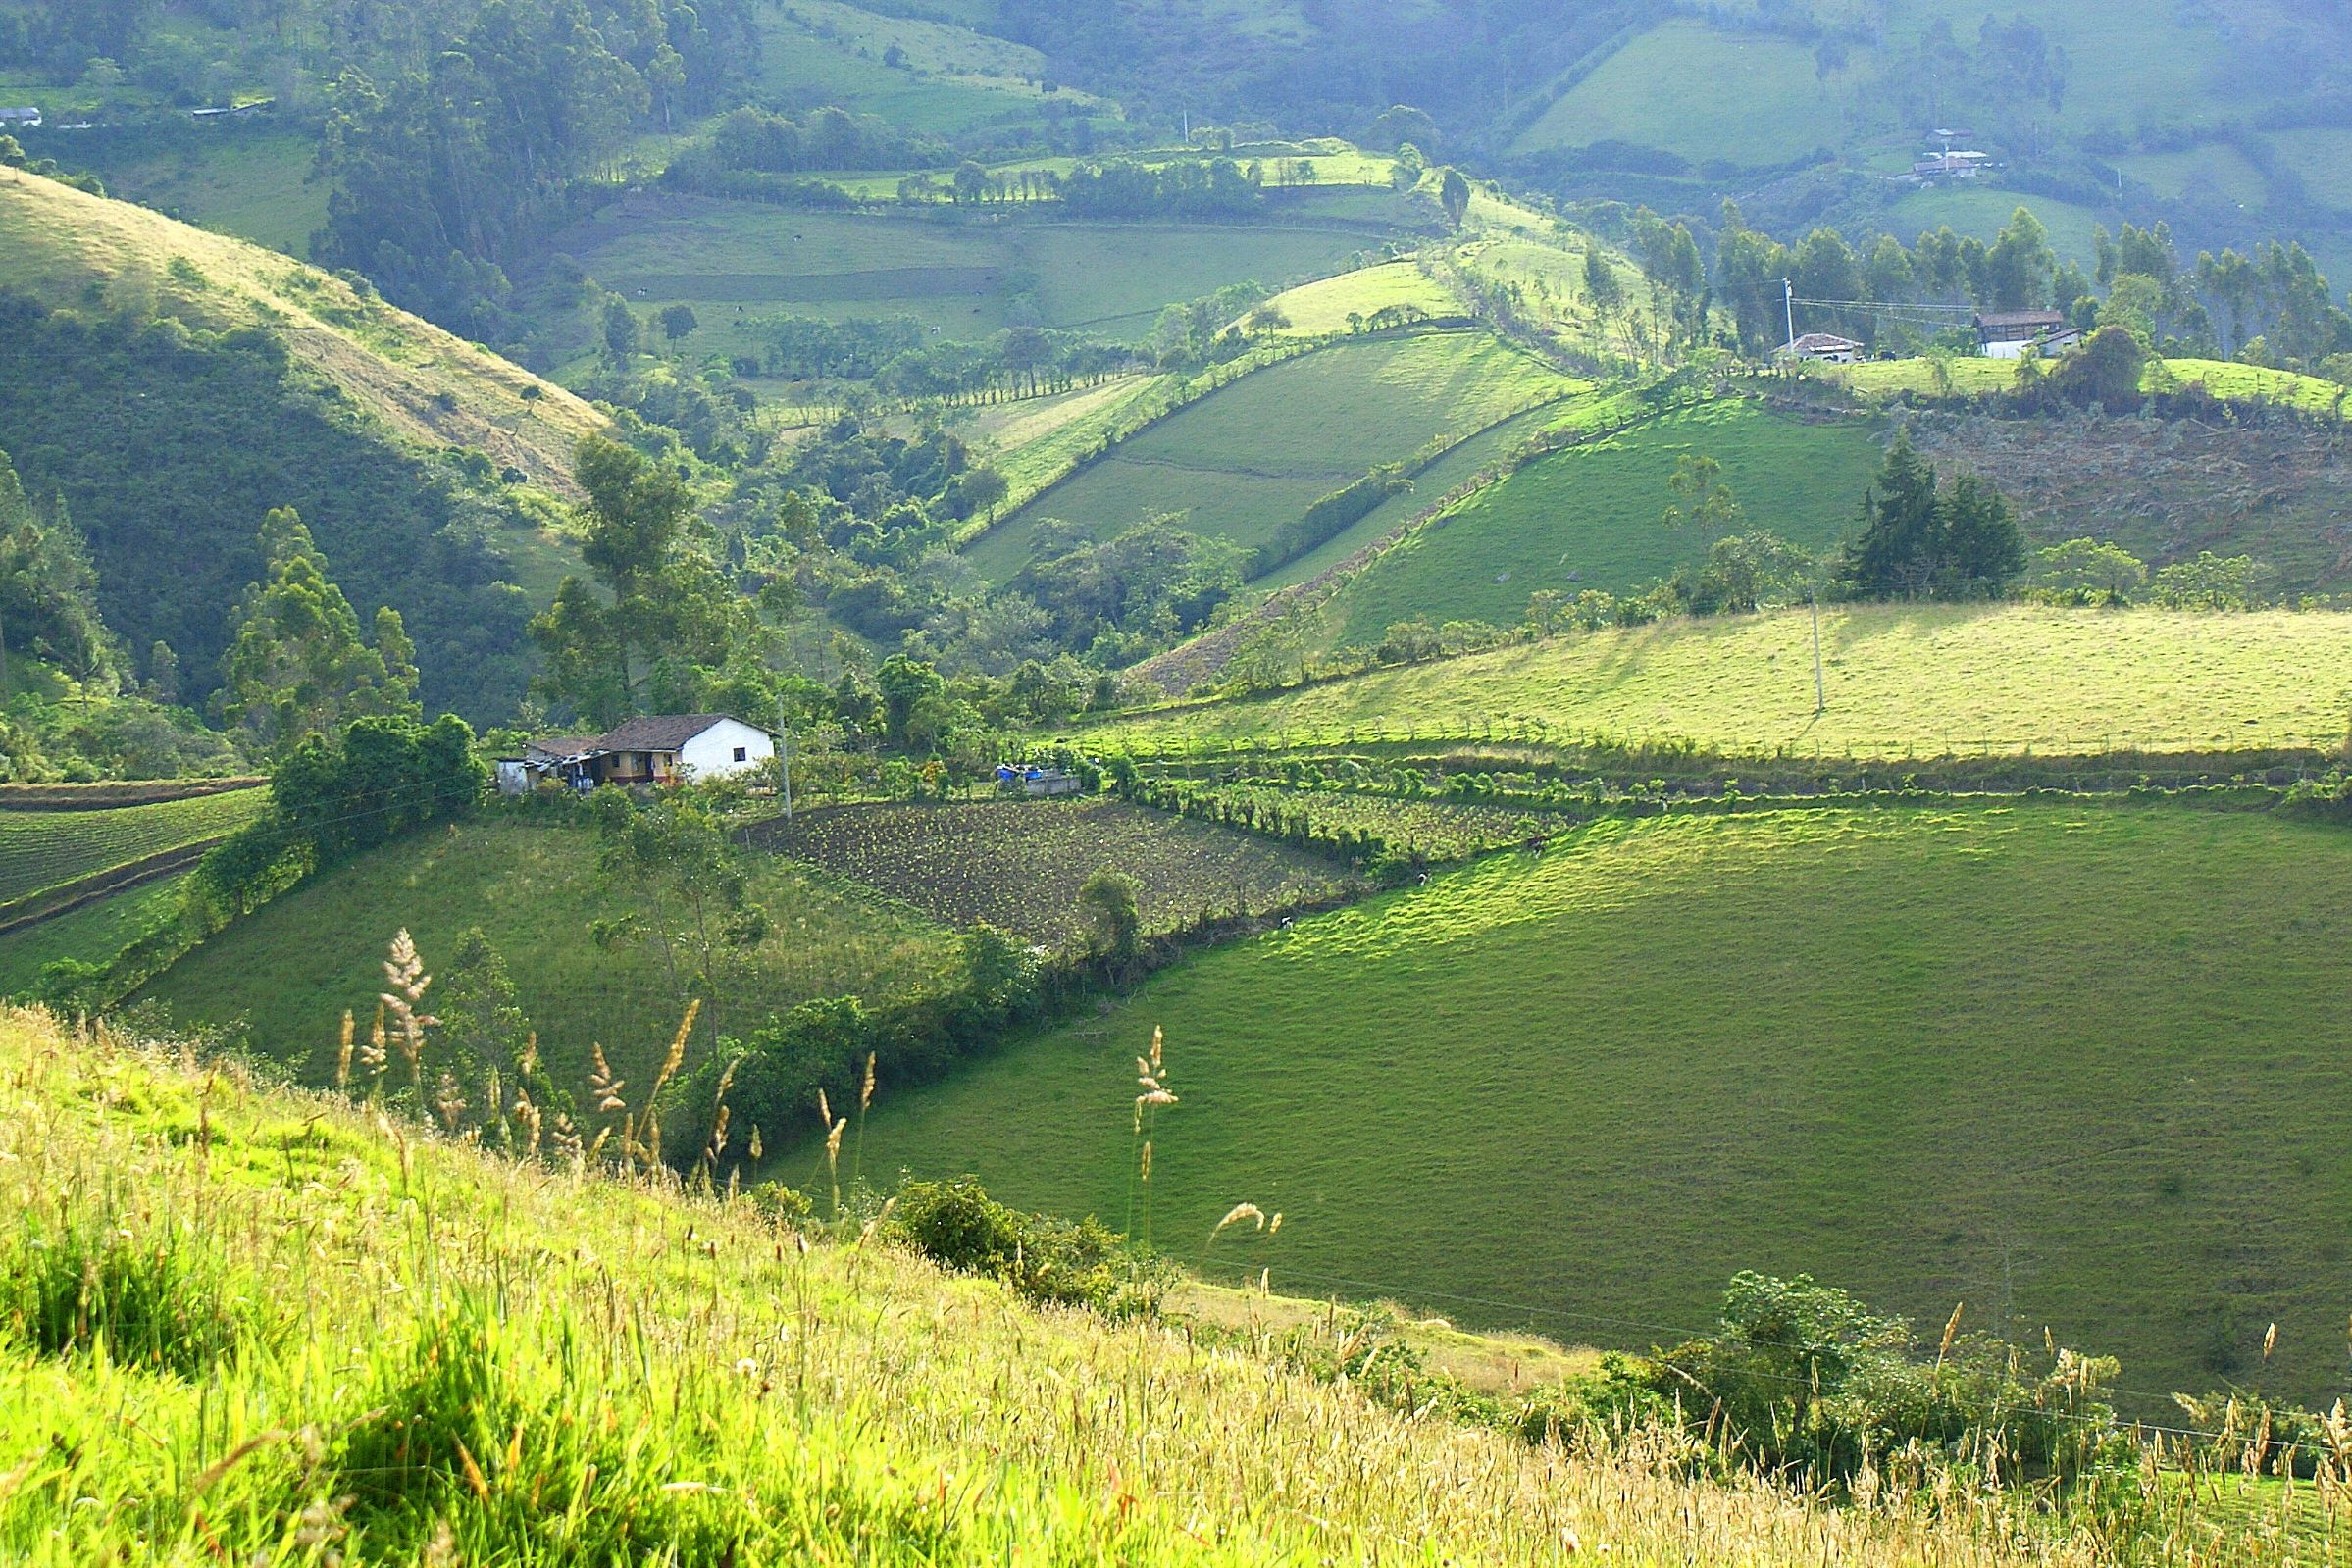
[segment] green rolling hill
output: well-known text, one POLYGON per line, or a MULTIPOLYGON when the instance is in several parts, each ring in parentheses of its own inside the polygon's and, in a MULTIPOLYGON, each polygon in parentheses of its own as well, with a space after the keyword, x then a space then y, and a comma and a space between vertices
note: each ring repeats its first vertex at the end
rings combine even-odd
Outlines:
MULTIPOLYGON (((1592 826, 1535 857, 1513 854, 1188 962, 1108 1013, 1022 1042, 945 1086, 887 1099, 868 1132, 867 1168, 976 1174, 1010 1200, 1138 1226, 1130 1059, 1164 1028, 1172 1106, 1154 1126, 1150 1234, 1178 1257, 1303 1290, 1395 1294, 1463 1320, 1639 1349, 1699 1326, 1728 1270, 1815 1271, 1935 1322, 1964 1300, 1971 1324, 2121 1355, 2132 1412, 2165 1419, 2167 1391, 2254 1376, 2266 1323, 2280 1325, 2275 1378, 2323 1402, 2340 1379, 2344 1252, 2300 1217, 2348 1180, 2329 1131, 2344 1112, 2340 1076, 2306 1039, 2330 1005, 2352 846, 2338 831, 2218 812, 2073 803, 1779 811, 1592 826), (1219 1214, 1244 1198, 1286 1216, 1277 1238, 1206 1245, 1219 1214)), ((805 1181, 806 1146, 780 1167, 805 1181)))

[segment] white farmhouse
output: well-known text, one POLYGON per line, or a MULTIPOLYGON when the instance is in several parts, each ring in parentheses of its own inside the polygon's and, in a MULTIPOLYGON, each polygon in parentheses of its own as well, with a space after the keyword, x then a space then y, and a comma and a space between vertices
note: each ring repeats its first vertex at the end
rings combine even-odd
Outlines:
POLYGON ((634 717, 601 736, 575 736, 533 743, 522 758, 500 760, 500 788, 507 793, 521 793, 535 779, 549 778, 583 791, 603 784, 641 786, 712 781, 752 772, 777 757, 777 744, 772 733, 723 714, 634 717))

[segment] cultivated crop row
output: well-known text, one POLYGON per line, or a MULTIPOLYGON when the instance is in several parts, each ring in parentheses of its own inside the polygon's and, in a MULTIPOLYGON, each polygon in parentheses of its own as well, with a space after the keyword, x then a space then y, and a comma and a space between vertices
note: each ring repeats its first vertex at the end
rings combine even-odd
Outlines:
POLYGON ((860 881, 944 921, 962 926, 984 922, 1042 942, 1064 943, 1082 933, 1076 895, 1087 880, 1101 869, 1116 869, 1134 880, 1146 934, 1172 932, 1204 914, 1260 913, 1322 901, 1343 889, 1346 870, 1303 846, 1277 844, 1218 826, 1103 798, 1076 801, 862 805, 813 811, 755 830, 754 843, 860 881))
POLYGON ((257 817, 268 803, 267 791, 254 790, 100 811, 0 811, 0 905, 170 850, 224 835, 257 817))

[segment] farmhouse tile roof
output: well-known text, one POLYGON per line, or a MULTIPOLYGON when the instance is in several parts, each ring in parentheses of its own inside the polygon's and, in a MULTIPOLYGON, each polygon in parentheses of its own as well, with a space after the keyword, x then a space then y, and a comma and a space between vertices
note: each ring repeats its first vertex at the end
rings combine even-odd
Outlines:
POLYGON ((1787 351, 1800 354, 1852 351, 1860 349, 1863 344, 1834 334, 1817 332, 1805 334, 1787 345, 1787 351))
POLYGON ((2049 309, 1979 313, 1975 319, 1976 326, 1983 330, 2003 330, 2028 329, 2038 329, 2063 326, 2068 318, 2061 312, 2049 309))
POLYGON ((629 719, 591 744, 604 751, 664 751, 677 749, 714 726, 731 720, 732 716, 723 714, 700 714, 696 715, 648 716, 629 719))
POLYGON ((555 737, 532 741, 527 745, 527 750, 557 757, 573 757, 596 748, 601 737, 591 734, 587 735, 555 737))

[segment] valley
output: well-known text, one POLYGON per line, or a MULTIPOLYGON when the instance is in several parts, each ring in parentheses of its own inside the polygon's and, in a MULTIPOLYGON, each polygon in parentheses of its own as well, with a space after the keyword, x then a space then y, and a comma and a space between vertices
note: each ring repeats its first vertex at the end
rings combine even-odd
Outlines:
POLYGON ((0 1163, 24 1177, 0 1217, 0 1556, 46 1562, 1646 1562, 2000 1568, 2322 1568, 2348 1547, 2344 1080, 2328 1047, 2352 887, 2352 205, 2329 162, 2352 131, 2352 26, 2328 7, 2064 0, 2005 19, 1927 0, 1749 4, 978 0, 466 0, 356 8, 330 0, 0 0, 0 1163))

